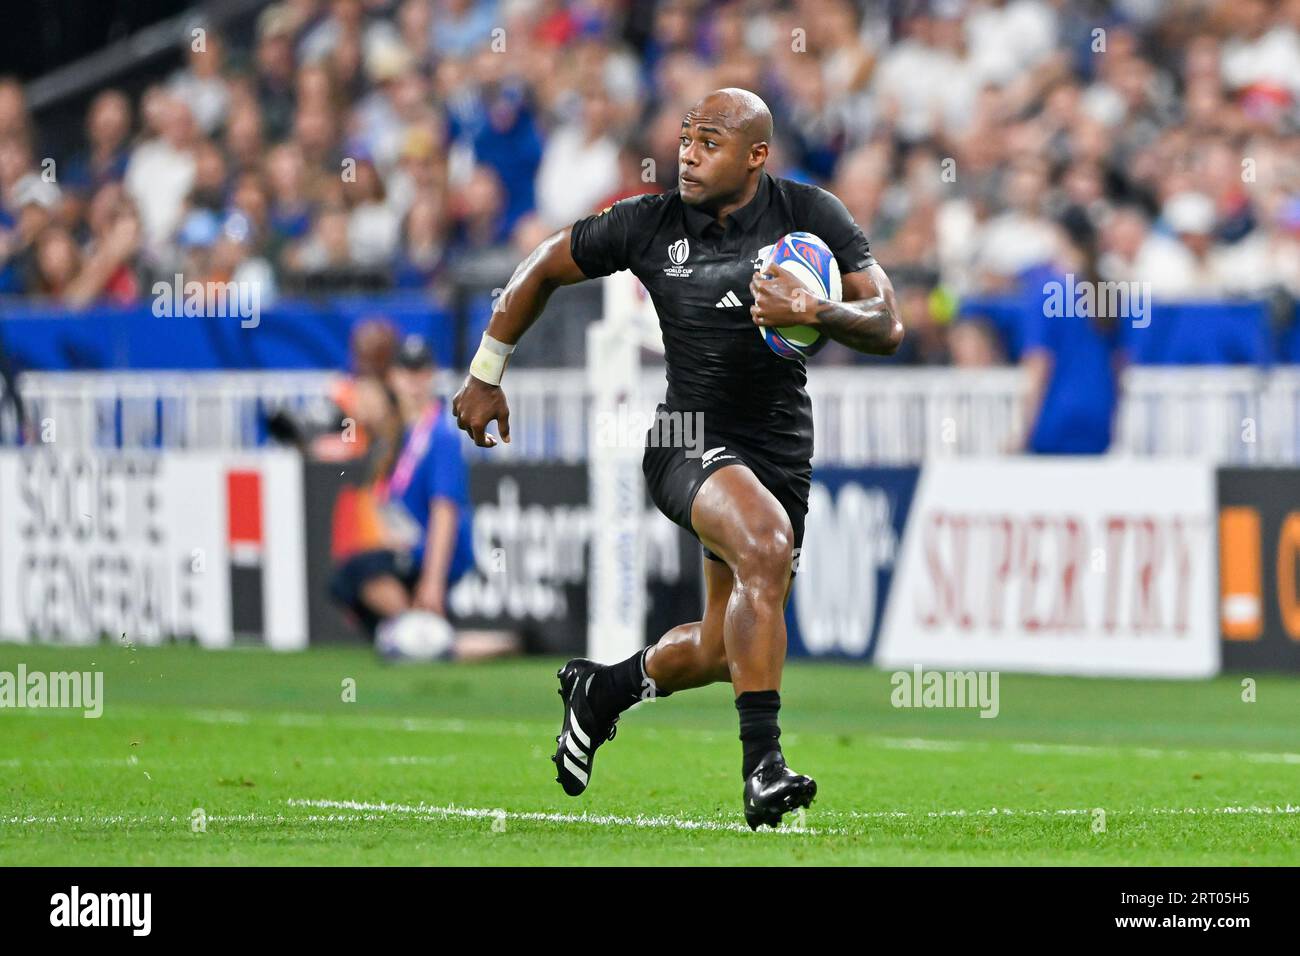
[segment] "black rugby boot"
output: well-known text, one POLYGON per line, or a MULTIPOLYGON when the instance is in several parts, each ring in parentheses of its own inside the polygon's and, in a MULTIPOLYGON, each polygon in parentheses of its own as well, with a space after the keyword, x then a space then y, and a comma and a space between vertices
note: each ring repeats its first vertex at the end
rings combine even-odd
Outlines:
POLYGON ((604 722, 596 717, 588 697, 592 678, 603 666, 586 659, 575 659, 570 661, 556 673, 561 685, 558 692, 564 701, 564 715, 560 734, 556 737, 557 747, 552 759, 557 769, 557 781, 568 795, 577 796, 583 793, 590 781, 596 749, 607 740, 614 739, 618 717, 604 722))
POLYGON ((766 755, 746 781, 744 789, 744 810, 746 821, 753 831, 763 824, 775 828, 781 823, 782 814, 811 805, 817 791, 816 781, 805 775, 797 774, 788 768, 781 751, 772 751, 766 755))

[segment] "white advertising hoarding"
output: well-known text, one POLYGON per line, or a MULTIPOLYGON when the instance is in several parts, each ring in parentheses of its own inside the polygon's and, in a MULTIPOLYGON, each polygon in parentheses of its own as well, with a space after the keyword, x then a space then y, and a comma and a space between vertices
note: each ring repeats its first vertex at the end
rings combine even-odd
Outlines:
POLYGON ((169 453, 64 452, 36 449, 0 452, 0 639, 88 644, 103 635, 149 646, 174 636, 191 637, 205 647, 230 647, 237 633, 279 649, 297 649, 307 645, 306 590, 301 463, 296 453, 277 451, 254 453, 169 453))
POLYGON ((1220 669, 1215 600, 1214 474, 1210 465, 1107 458, 935 461, 923 468, 910 514, 875 660, 884 668, 925 667, 1126 676, 1205 677, 1220 669))

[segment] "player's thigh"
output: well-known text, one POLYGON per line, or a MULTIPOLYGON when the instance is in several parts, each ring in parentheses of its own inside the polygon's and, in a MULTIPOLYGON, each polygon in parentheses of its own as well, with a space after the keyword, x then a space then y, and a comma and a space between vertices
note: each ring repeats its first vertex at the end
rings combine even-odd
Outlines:
POLYGON ((707 548, 722 558, 733 571, 743 565, 774 571, 779 564, 783 582, 791 568, 794 534, 789 517, 781 504, 747 465, 733 464, 717 470, 705 480, 694 497, 691 508, 691 523, 698 537, 707 548))

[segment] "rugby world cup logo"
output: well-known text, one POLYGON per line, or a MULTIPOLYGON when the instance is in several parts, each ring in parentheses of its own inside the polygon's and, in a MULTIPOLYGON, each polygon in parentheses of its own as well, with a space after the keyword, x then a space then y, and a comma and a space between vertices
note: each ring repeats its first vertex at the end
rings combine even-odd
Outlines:
POLYGON ((669 245, 668 249, 669 258, 672 264, 663 270, 666 275, 676 278, 689 278, 693 272, 692 268, 682 265, 689 257, 689 247, 687 238, 682 238, 669 245))

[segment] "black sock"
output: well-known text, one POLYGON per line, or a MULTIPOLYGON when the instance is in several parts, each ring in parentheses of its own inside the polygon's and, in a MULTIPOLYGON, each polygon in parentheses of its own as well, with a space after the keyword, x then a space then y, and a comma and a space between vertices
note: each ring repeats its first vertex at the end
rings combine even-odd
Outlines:
POLYGON ((736 697, 735 705, 739 713, 740 737, 743 747, 742 777, 748 779, 764 756, 774 750, 780 751, 778 716, 780 705, 780 696, 777 690, 745 691, 736 697))
POLYGON ((669 696, 669 692, 659 689, 645 671, 645 658, 650 648, 646 647, 624 661, 600 669, 593 677, 588 696, 590 704, 598 719, 605 721, 611 720, 641 700, 669 696))

